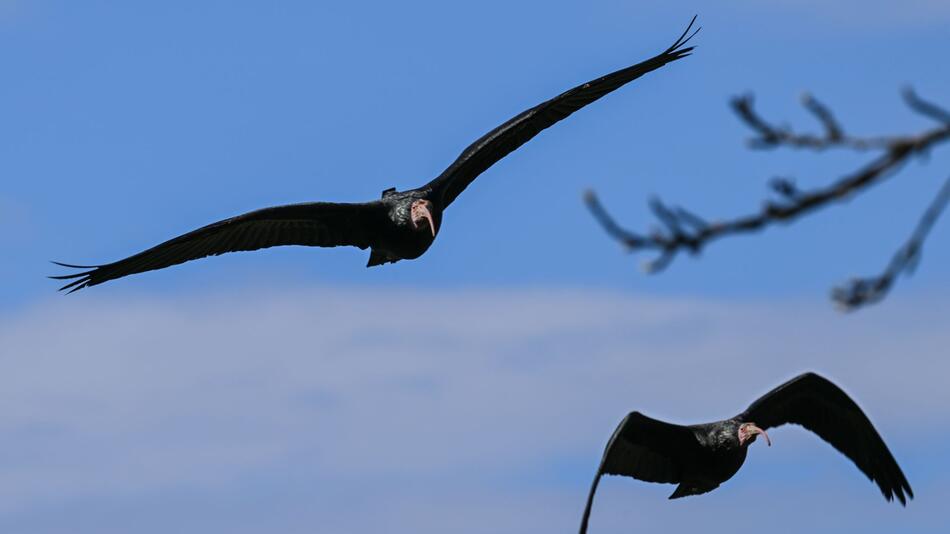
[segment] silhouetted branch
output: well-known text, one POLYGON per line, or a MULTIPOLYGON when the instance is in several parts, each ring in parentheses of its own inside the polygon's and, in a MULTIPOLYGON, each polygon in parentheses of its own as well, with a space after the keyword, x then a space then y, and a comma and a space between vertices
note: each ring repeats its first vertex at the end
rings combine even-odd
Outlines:
POLYGON ((907 104, 914 110, 921 114, 931 118, 946 125, 950 125, 950 112, 941 108, 934 104, 921 99, 912 88, 906 88, 903 92, 903 96, 907 104))
MULTIPOLYGON (((733 111, 758 135, 749 142, 753 147, 764 148, 783 146, 818 150, 841 148, 865 151, 873 149, 883 152, 861 168, 828 186, 807 190, 799 189, 791 178, 775 178, 769 184, 779 198, 767 200, 758 212, 733 219, 709 221, 681 207, 668 205, 657 199, 651 199, 649 206, 661 226, 644 235, 623 229, 609 214, 592 191, 585 193, 585 201, 594 216, 611 236, 625 245, 632 251, 655 250, 658 256, 643 265, 647 272, 657 272, 668 266, 681 251, 697 255, 708 242, 725 236, 757 231, 780 222, 788 222, 825 206, 846 200, 888 177, 913 157, 950 138, 950 113, 907 90, 904 94, 905 101, 911 109, 943 124, 918 135, 870 138, 857 137, 846 134, 829 109, 808 94, 803 99, 803 105, 820 122, 824 131, 822 135, 797 133, 786 127, 778 127, 766 121, 755 112, 751 94, 732 100, 733 111)), ((832 297, 842 306, 851 309, 864 304, 878 301, 885 295, 897 274, 910 270, 927 232, 947 202, 945 190, 941 190, 911 239, 898 253, 884 274, 876 278, 853 281, 848 287, 835 289, 832 297)))
POLYGON ((879 275, 875 277, 851 279, 847 284, 832 289, 832 298, 842 309, 851 310, 864 305, 878 302, 886 296, 897 276, 903 273, 912 274, 921 257, 923 243, 927 235, 950 201, 950 178, 944 184, 922 217, 908 240, 894 255, 885 270, 879 275))
MULTIPOLYGON (((797 133, 787 127, 774 125, 766 121, 754 111, 754 99, 752 95, 746 95, 734 98, 731 102, 732 108, 744 123, 756 132, 758 136, 749 140, 750 147, 760 149, 773 148, 781 146, 819 150, 834 148, 848 148, 856 150, 886 149, 907 139, 900 137, 858 137, 847 135, 827 107, 808 93, 802 95, 802 104, 822 125, 824 129, 823 135, 797 133)), ((911 90, 906 90, 904 96, 909 106, 922 114, 935 118, 926 108, 933 105, 919 100, 911 90)))

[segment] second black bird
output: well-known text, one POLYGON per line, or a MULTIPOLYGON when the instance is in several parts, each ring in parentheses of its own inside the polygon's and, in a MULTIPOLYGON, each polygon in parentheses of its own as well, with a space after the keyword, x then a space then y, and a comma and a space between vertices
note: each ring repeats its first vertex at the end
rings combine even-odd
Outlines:
POLYGON ((788 424, 797 424, 815 433, 853 461, 858 468, 875 483, 888 501, 896 497, 903 505, 913 493, 907 480, 882 439, 861 409, 847 394, 830 381, 814 373, 805 373, 777 387, 754 402, 741 414, 722 421, 686 426, 667 423, 633 412, 627 415, 610 438, 591 488, 583 515, 580 532, 586 532, 596 490, 602 475, 623 475, 650 482, 679 484, 669 499, 702 494, 713 490, 733 476, 744 463, 749 446, 760 435, 771 445, 766 429, 788 424))

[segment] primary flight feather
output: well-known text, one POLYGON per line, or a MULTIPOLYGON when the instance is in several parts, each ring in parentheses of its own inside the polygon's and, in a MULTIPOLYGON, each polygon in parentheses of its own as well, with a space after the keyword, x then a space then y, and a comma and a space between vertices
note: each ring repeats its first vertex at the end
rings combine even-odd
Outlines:
POLYGON ((419 188, 403 191, 392 188, 384 191, 380 200, 363 203, 335 203, 317 202, 265 208, 210 224, 113 263, 85 266, 53 262, 64 267, 85 270, 77 273, 50 277, 70 281, 60 289, 71 292, 128 275, 164 268, 196 259, 239 251, 248 251, 283 245, 298 245, 328 247, 353 246, 372 250, 366 267, 418 258, 428 249, 439 231, 443 212, 478 175, 544 130, 592 102, 649 72, 689 55, 693 48, 685 46, 695 33, 689 33, 695 21, 695 16, 685 31, 668 49, 650 59, 580 85, 523 112, 488 133, 465 149, 455 161, 435 179, 419 188))

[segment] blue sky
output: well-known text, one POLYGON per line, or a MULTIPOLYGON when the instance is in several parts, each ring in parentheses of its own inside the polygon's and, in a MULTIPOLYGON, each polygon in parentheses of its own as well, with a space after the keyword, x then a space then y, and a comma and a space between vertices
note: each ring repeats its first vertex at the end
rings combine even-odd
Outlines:
POLYGON ((728 416, 772 386, 807 368, 826 372, 866 406, 921 496, 905 510, 884 503, 873 487, 829 447, 793 429, 776 434, 783 446, 755 452, 743 473, 716 494, 669 504, 670 488, 619 480, 604 484, 591 529, 629 531, 630 526, 686 528, 697 514, 792 518, 772 530, 933 531, 950 465, 933 450, 948 435, 941 328, 950 262, 947 224, 937 225, 917 271, 882 306, 846 316, 831 311, 826 291, 847 277, 880 271, 949 172, 944 148, 869 194, 790 226, 714 244, 699 259, 681 258, 663 275, 648 276, 597 228, 579 201, 582 190, 593 186, 620 221, 638 230, 651 224, 645 202, 653 193, 710 217, 742 214, 759 206, 770 176, 793 175, 804 185, 822 184, 858 166, 867 155, 749 151, 745 131, 726 106, 730 96, 753 90, 765 116, 806 129, 816 126, 797 101, 806 89, 830 105, 848 131, 870 134, 916 132, 931 126, 900 103, 899 90, 908 83, 939 103, 950 90, 950 72, 943 65, 950 9, 940 1, 880 2, 630 2, 374 2, 327 6, 309 2, 59 2, 0 0, 0 117, 0 277, 0 392, 7 398, 0 470, 0 523, 7 532, 232 532, 392 530, 528 532, 573 531, 603 442, 624 412, 634 409, 684 422, 728 416), (447 213, 439 238, 422 260, 365 270, 366 251, 289 248, 205 260, 110 283, 66 298, 55 294, 50 259, 87 264, 112 261, 212 221, 266 205, 312 200, 360 201, 391 187, 412 188, 438 174, 468 143, 511 116, 578 83, 651 56, 672 42, 695 12, 703 25, 694 55, 623 88, 552 128, 486 172, 447 213), (400 317, 399 304, 417 299, 438 308, 436 329, 400 317), (384 438, 366 424, 383 410, 384 438), (732 372, 711 378, 719 362, 732 372))

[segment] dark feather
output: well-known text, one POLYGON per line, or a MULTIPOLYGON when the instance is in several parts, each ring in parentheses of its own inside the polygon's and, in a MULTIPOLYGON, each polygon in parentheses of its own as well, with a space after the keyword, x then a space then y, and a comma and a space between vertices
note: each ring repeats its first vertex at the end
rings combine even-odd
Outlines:
POLYGON ((687 427, 668 423, 650 418, 638 412, 631 412, 621 422, 608 442, 601 463, 591 487, 581 523, 580 534, 586 533, 593 500, 600 478, 604 475, 623 475, 650 482, 667 483, 677 483, 681 481, 682 466, 690 458, 701 454, 699 444, 692 430, 687 427))
POLYGON ((49 278, 72 281, 59 289, 74 291, 128 275, 159 269, 201 258, 239 251, 251 251, 275 246, 294 245, 330 247, 348 245, 364 249, 373 245, 375 239, 384 234, 391 223, 387 217, 388 209, 381 201, 360 204, 334 203, 307 203, 265 208, 214 223, 172 239, 142 252, 113 263, 95 266, 79 266, 53 262, 64 267, 90 269, 83 272, 49 278))
POLYGON ((890 501, 895 495, 902 505, 913 493, 906 478, 882 439, 860 407, 841 389, 826 379, 814 373, 805 373, 777 387, 754 402, 738 419, 754 423, 764 429, 790 423, 800 425, 816 434, 854 462, 859 469, 878 485, 885 498, 890 501))
POLYGON ((676 42, 662 53, 645 61, 577 86, 516 116, 488 133, 466 148, 456 160, 438 177, 425 186, 433 191, 434 197, 441 199, 440 205, 443 210, 479 175, 491 166, 544 130, 605 95, 640 77, 669 63, 689 55, 694 47, 683 47, 696 33, 688 34, 697 17, 694 17, 684 32, 676 42))

